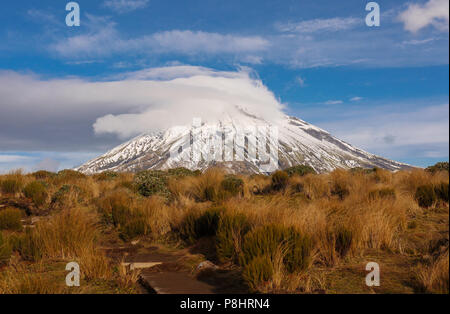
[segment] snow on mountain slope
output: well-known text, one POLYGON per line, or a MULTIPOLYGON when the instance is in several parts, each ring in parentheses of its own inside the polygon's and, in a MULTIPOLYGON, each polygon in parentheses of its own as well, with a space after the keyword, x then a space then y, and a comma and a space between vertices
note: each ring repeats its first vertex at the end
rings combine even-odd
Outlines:
MULTIPOLYGON (((356 167, 370 168, 377 167, 393 170, 399 170, 410 166, 368 153, 332 136, 327 132, 304 121, 294 117, 285 116, 275 124, 271 124, 240 109, 241 115, 231 117, 224 115, 220 121, 209 121, 194 129, 192 126, 179 126, 170 128, 163 132, 143 134, 80 166, 76 169, 88 174, 106 171, 138 171, 148 169, 165 169, 177 167, 185 167, 193 170, 198 169, 203 170, 211 166, 218 166, 226 168, 229 172, 248 173, 266 172, 262 164, 251 152, 261 151, 257 146, 259 142, 246 139, 244 143, 234 139, 234 149, 228 151, 228 156, 222 141, 230 137, 220 134, 219 140, 222 146, 218 148, 202 145, 202 141, 193 142, 193 134, 200 131, 204 134, 210 134, 211 128, 215 126, 232 134, 248 126, 274 128, 278 129, 278 141, 276 146, 268 137, 265 143, 260 145, 266 146, 266 153, 270 156, 272 161, 276 159, 274 154, 278 149, 278 161, 276 167, 281 169, 300 164, 309 165, 319 172, 326 172, 338 168, 346 169, 356 167), (239 149, 246 150, 241 159, 238 153, 239 149)), ((208 138, 204 136, 203 140, 207 143, 208 138)))

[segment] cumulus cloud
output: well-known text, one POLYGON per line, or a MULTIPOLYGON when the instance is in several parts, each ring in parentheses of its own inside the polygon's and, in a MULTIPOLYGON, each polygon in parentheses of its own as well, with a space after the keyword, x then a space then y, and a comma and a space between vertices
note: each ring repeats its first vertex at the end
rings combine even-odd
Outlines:
POLYGON ((449 31, 449 0, 430 0, 423 5, 417 4, 410 4, 406 10, 400 13, 399 18, 403 23, 405 30, 415 33, 424 28, 430 25, 440 31, 449 31))
POLYGON ((119 13, 127 13, 139 9, 143 8, 147 6, 149 2, 149 0, 105 0, 103 3, 104 6, 110 9, 119 13))
POLYGON ((171 66, 173 67, 156 68, 130 73, 105 81, 90 81, 74 78, 45 80, 33 75, 26 75, 13 72, 0 72, 0 146, 18 150, 64 150, 77 149, 90 151, 93 147, 97 151, 114 142, 114 138, 108 136, 98 139, 93 135, 118 135, 121 140, 143 132, 163 129, 175 125, 191 124, 193 117, 200 117, 204 120, 212 120, 235 115, 240 108, 269 121, 273 121, 282 115, 283 106, 276 98, 248 68, 242 68, 237 71, 216 71, 207 68, 188 66, 171 66))
POLYGON ((359 101, 363 99, 363 97, 356 96, 351 98, 350 97, 350 101, 355 102, 355 101, 359 101))

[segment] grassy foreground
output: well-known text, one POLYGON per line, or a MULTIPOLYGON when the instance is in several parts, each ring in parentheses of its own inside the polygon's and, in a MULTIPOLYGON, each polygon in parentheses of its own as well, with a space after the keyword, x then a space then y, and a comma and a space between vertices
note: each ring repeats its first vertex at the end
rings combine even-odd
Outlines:
POLYGON ((427 170, 418 169, 393 173, 379 169, 336 170, 327 174, 316 174, 308 167, 300 166, 276 172, 271 175, 233 176, 214 168, 202 173, 181 168, 164 171, 144 171, 136 174, 107 172, 89 176, 70 170, 53 173, 41 171, 25 175, 18 171, 0 177, 0 293, 139 293, 138 274, 119 266, 122 259, 108 255, 106 247, 125 245, 138 240, 157 245, 171 251, 180 251, 191 248, 223 269, 231 269, 238 273, 245 291, 265 293, 449 293, 449 180, 448 165, 440 164, 427 170), (67 287, 65 265, 73 260, 79 263, 82 277, 80 287, 67 287), (365 286, 366 266, 367 262, 378 262, 381 272, 381 284, 378 288, 365 286))

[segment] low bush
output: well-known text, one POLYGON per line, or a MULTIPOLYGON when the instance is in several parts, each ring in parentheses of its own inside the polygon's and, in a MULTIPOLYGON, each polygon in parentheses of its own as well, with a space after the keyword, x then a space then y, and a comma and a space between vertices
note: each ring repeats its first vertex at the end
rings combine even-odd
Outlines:
POLYGON ((202 237, 213 236, 216 234, 220 219, 223 212, 223 208, 212 208, 200 213, 195 210, 187 214, 184 219, 181 225, 180 230, 181 235, 183 239, 191 243, 198 239, 202 237))
POLYGON ((74 185, 65 184, 56 192, 52 195, 51 202, 51 206, 54 208, 58 208, 60 209, 73 207, 83 202, 86 196, 82 189, 78 186, 74 185))
POLYGON ((134 180, 138 192, 143 196, 147 197, 153 195, 159 195, 166 198, 170 198, 170 192, 167 187, 168 180, 167 173, 161 171, 157 171, 149 170, 147 171, 142 171, 136 174, 134 180))
POLYGON ((20 230, 22 229, 22 225, 21 220, 23 216, 23 214, 21 210, 14 208, 5 208, 7 209, 0 210, 0 230, 20 230))
POLYGON ((273 266, 271 258, 267 255, 262 255, 254 258, 247 264, 243 268, 242 275, 244 280, 252 292, 260 291, 265 289, 263 287, 268 285, 268 282, 272 279, 274 272, 273 266))
POLYGON ((449 171, 449 162, 439 162, 435 164, 435 165, 427 167, 425 170, 429 172, 434 173, 441 171, 449 171))
POLYGON ((102 181, 108 181, 116 179, 119 176, 118 173, 111 171, 106 171, 96 174, 94 174, 93 177, 95 180, 102 181))
POLYGON ((228 175, 223 179, 221 183, 222 193, 222 198, 226 198, 238 196, 242 196, 244 192, 244 184, 243 180, 234 176, 228 175))
POLYGON ((250 225, 245 215, 241 214, 226 214, 221 217, 217 230, 216 235, 216 251, 219 261, 223 262, 237 262, 239 255, 241 251, 242 241, 245 235, 250 229, 250 225))
POLYGON ((434 186, 430 184, 428 185, 423 185, 418 187, 415 194, 415 198, 419 205, 420 206, 425 208, 430 207, 435 203, 437 199, 435 191, 434 186))
POLYGON ((311 167, 306 165, 298 165, 285 169, 284 171, 290 176, 296 175, 303 176, 307 174, 317 174, 315 170, 311 167))
POLYGON ((285 189, 288 183, 289 176, 285 171, 277 170, 279 171, 275 171, 271 176, 271 186, 272 190, 277 191, 279 191, 285 189))
POLYGON ((57 174, 53 172, 51 172, 44 170, 40 170, 33 173, 32 174, 33 177, 38 180, 44 180, 46 179, 55 177, 57 174))
POLYGON ((57 174, 58 179, 63 180, 68 180, 83 179, 87 177, 86 175, 78 171, 73 170, 69 169, 66 169, 59 171, 57 174))
POLYGON ((434 188, 436 196, 438 199, 448 203, 449 199, 449 184, 444 182, 440 182, 442 183, 436 185, 434 188))
POLYGON ((291 227, 288 228, 276 225, 269 225, 257 228, 249 232, 244 238, 242 249, 242 253, 240 257, 240 263, 244 266, 248 264, 257 256, 268 256, 273 259, 279 246, 284 244, 287 248, 287 250, 283 260, 284 265, 289 272, 294 272, 306 269, 309 265, 310 261, 310 256, 312 248, 312 242, 309 237, 301 234, 295 228, 291 227))
POLYGON ((193 171, 189 169, 183 167, 179 167, 177 168, 173 168, 168 170, 168 174, 172 176, 181 177, 192 176, 196 176, 202 173, 198 170, 193 171))
POLYGON ((33 181, 26 185, 23 191, 24 195, 28 198, 32 200, 34 204, 38 207, 44 205, 47 199, 48 195, 46 188, 44 184, 38 181, 33 181))

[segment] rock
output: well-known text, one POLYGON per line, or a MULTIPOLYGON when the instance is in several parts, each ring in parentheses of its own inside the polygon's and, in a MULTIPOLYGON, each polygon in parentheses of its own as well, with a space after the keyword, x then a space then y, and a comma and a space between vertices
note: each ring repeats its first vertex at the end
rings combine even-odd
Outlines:
POLYGON ((211 262, 207 260, 202 262, 197 266, 196 270, 198 271, 202 271, 208 269, 216 270, 218 267, 218 266, 211 262))
POLYGON ((154 267, 154 266, 162 264, 162 262, 135 262, 131 263, 127 262, 123 262, 121 265, 124 267, 129 267, 131 271, 132 270, 137 269, 142 269, 154 267))

